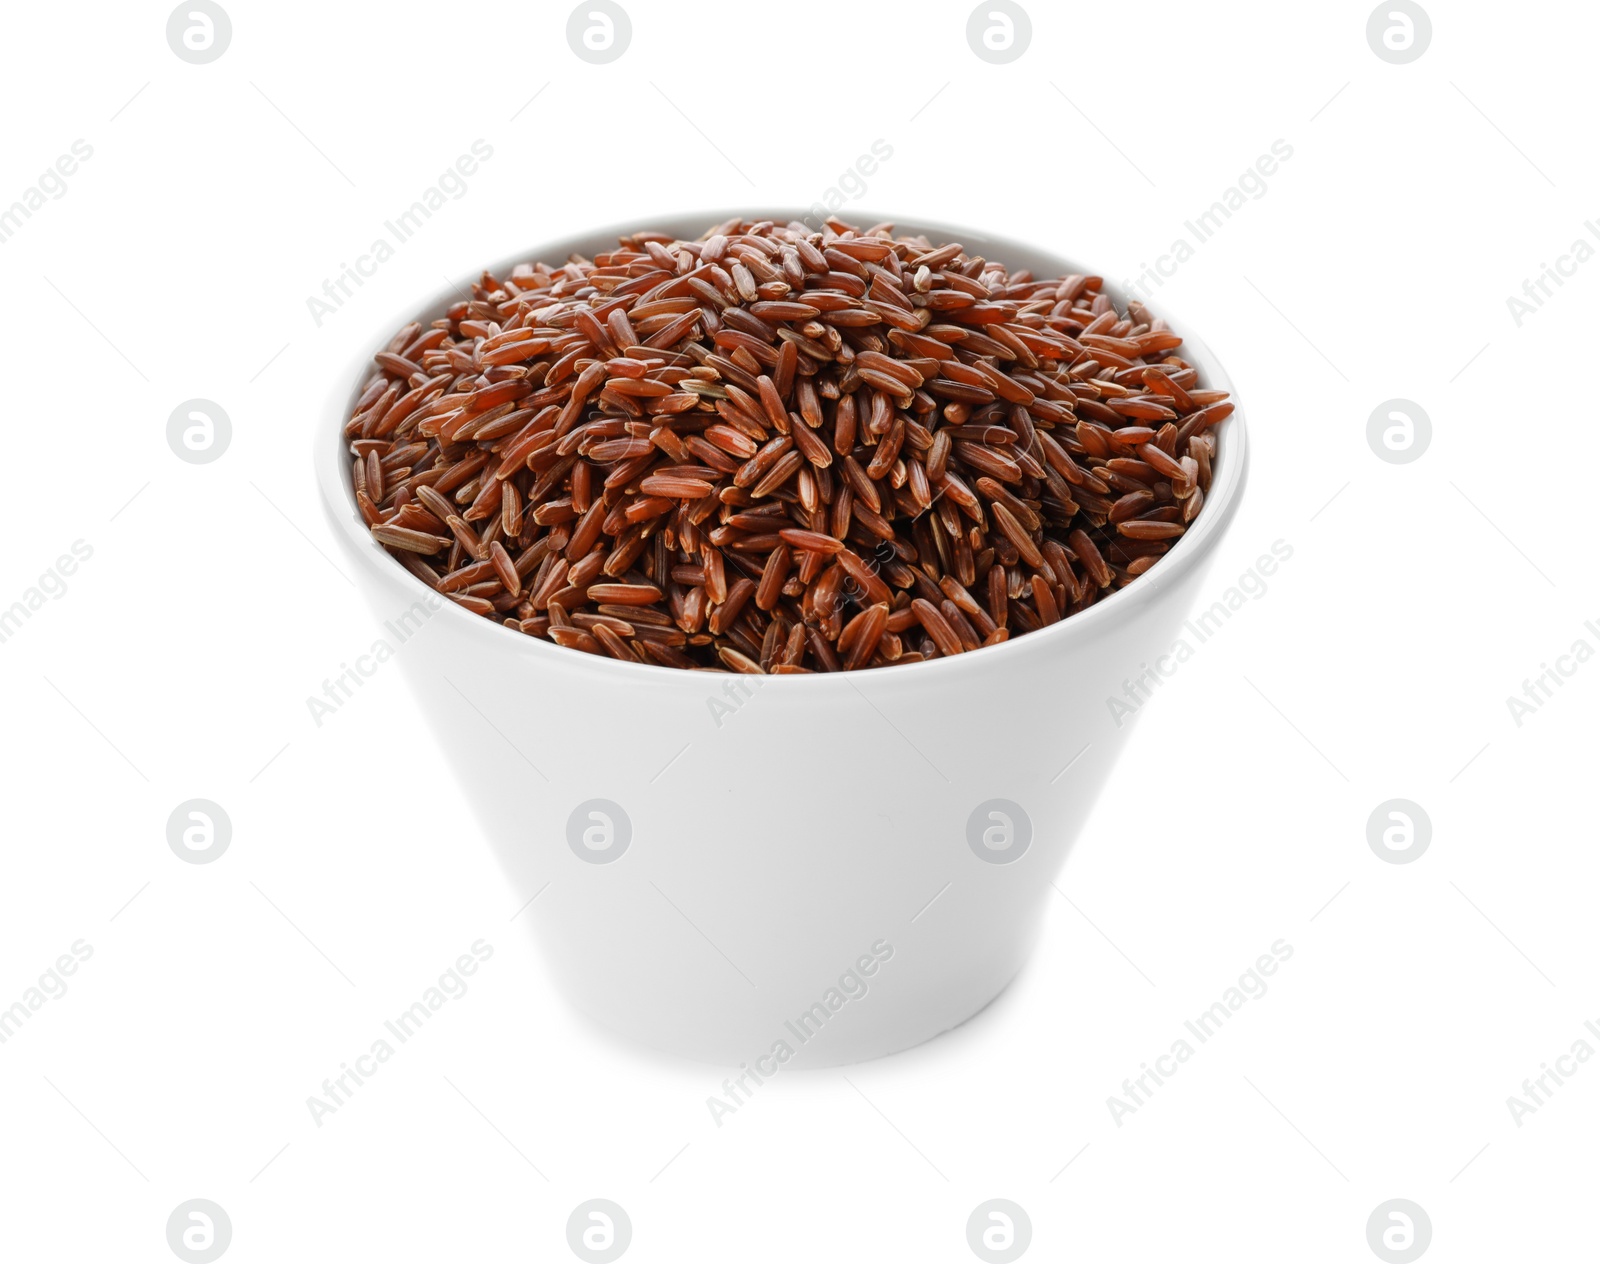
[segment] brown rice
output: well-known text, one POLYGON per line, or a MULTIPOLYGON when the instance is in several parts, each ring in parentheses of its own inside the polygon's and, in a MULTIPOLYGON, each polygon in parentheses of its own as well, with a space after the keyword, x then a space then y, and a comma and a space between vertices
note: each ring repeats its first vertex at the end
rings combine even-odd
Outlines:
POLYGON ((1210 485, 1215 426, 1234 410, 1224 392, 1202 389, 1176 334, 1135 300, 1119 313, 1094 275, 1038 279, 947 243, 829 220, 824 229, 733 219, 689 242, 642 230, 596 257, 517 265, 504 279, 487 274, 439 321, 406 325, 378 355, 345 428, 357 506, 375 538, 424 583, 471 611, 568 648, 652 665, 756 673, 855 670, 970 652, 1072 616, 1151 569, 1197 518, 1210 485))

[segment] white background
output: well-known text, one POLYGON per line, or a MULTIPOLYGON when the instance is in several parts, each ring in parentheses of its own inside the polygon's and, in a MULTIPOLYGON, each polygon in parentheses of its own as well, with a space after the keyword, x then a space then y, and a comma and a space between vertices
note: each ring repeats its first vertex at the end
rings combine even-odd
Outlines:
POLYGON ((15 7, 0 56, 0 207, 82 137, 94 155, 0 250, 0 338, 8 351, 1 607, 19 599, 80 538, 94 556, 0 648, 5 774, 0 1006, 11 1004, 79 938, 94 955, 0 1050, 0 1235, 12 1260, 171 1260, 163 1226, 181 1201, 211 1198, 232 1218, 230 1261, 567 1259, 566 1216, 591 1196, 628 1209, 635 1260, 967 1260, 966 1216, 994 1196, 1028 1210, 1036 1259, 1368 1260, 1367 1216, 1391 1197, 1425 1207, 1440 1261, 1589 1257, 1600 1066, 1589 1062, 1518 1128, 1505 1100, 1600 1021, 1593 786, 1595 661, 1518 727, 1505 702, 1600 619, 1592 554, 1597 263, 1588 263, 1518 328, 1505 302, 1600 216, 1591 122, 1596 15, 1573 6, 1431 5, 1433 44, 1411 65, 1386 64, 1366 43, 1367 5, 1031 5, 1032 47, 1010 66, 986 65, 966 45, 966 4, 692 5, 628 0, 633 44, 614 64, 585 65, 566 46, 564 5, 229 3, 233 43, 215 63, 187 65, 167 47, 163 4, 15 7), (1037 955, 1009 992, 971 1024, 913 1052, 847 1070, 783 1075, 718 1129, 704 1105, 723 1072, 619 1047, 577 1020, 551 991, 522 920, 396 671, 383 670, 319 729, 305 704, 378 630, 335 561, 312 485, 309 436, 336 375, 447 276, 589 226, 691 209, 811 203, 878 137, 894 148, 858 207, 982 226, 1133 276, 1281 138, 1294 156, 1152 299, 1228 364, 1251 417, 1254 470, 1238 517, 1207 583, 1217 596, 1278 538, 1294 557, 1149 705, 1068 864, 1037 955), (495 949, 470 988, 319 1128, 305 1101, 479 937, 495 949), (1295 950, 1269 987, 1120 1127, 1106 1102, 1278 938, 1295 950), (480 137, 495 154, 454 200, 319 329, 305 302, 480 137), (194 796, 225 806, 234 839, 217 863, 185 865, 166 846, 167 814, 194 796), (184 464, 166 446, 167 414, 195 396, 228 410, 233 443, 213 465, 184 464), (1367 815, 1394 796, 1426 809, 1434 841, 1414 864, 1384 864, 1366 844, 1367 815), (1381 462, 1365 441, 1368 413, 1399 396, 1431 415, 1433 443, 1414 464, 1381 462))

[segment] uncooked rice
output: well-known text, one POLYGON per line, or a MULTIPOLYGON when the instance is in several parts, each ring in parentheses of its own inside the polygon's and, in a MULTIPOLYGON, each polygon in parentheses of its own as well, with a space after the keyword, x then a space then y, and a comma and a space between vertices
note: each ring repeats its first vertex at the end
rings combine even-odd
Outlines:
POLYGON ((690 242, 643 230, 596 257, 517 265, 504 279, 487 274, 441 320, 406 325, 378 355, 345 428, 356 502, 375 539, 430 588, 477 614, 574 650, 665 667, 776 674, 872 668, 970 652, 1073 616, 1153 568, 1203 510, 1216 448, 1213 428, 1234 410, 1225 392, 1201 388, 1174 332, 1135 300, 1119 313, 1095 275, 1037 279, 947 243, 829 220, 825 228, 732 219, 690 242))

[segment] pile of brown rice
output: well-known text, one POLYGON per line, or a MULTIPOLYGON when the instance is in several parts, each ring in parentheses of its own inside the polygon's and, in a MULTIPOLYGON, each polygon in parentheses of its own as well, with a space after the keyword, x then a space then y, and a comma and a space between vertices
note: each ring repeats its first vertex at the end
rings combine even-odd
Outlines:
POLYGON ((1120 314, 1092 275, 1038 279, 950 244, 830 220, 826 229, 733 219, 691 242, 641 230, 595 258, 519 265, 501 279, 487 273, 441 320, 403 327, 381 353, 346 426, 356 501, 374 536, 423 582, 472 611, 575 650, 668 667, 783 673, 876 667, 968 652, 1070 617, 1152 568, 1198 516, 1210 485, 1215 425, 1234 410, 1224 391, 1200 389, 1176 334, 1135 300, 1120 314))

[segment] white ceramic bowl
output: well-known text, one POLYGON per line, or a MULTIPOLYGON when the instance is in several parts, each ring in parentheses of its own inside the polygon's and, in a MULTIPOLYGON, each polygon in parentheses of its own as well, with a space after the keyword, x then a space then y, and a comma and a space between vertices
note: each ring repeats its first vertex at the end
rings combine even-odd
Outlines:
MULTIPOLYGON (((575 1007, 606 1028, 659 1049, 767 1074, 782 1064, 824 1066, 872 1058, 920 1043, 964 1021, 1000 993, 1026 960, 1057 874, 1131 728, 1116 724, 1106 700, 1172 645, 1241 494, 1248 452, 1242 406, 1221 428, 1212 486, 1200 518, 1153 569, 1127 588, 1052 627, 952 659, 845 674, 754 678, 681 671, 603 659, 528 637, 438 598, 372 540, 355 507, 340 432, 371 361, 364 356, 334 388, 316 440, 315 467, 332 525, 471 807, 515 889, 508 908, 538 896, 519 921, 535 929, 556 983, 575 1007)), ((897 220, 901 230, 956 241, 1039 276, 1093 271, 1046 250, 951 226, 897 220)), ((644 220, 536 247, 503 264, 600 251, 643 224, 690 239, 737 211, 644 220)), ((1215 358, 1174 318, 1204 385, 1236 392, 1215 358)), ((438 318, 461 292, 452 287, 376 330, 374 351, 406 320, 438 318)), ((762 212, 783 223, 804 211, 762 212)))

